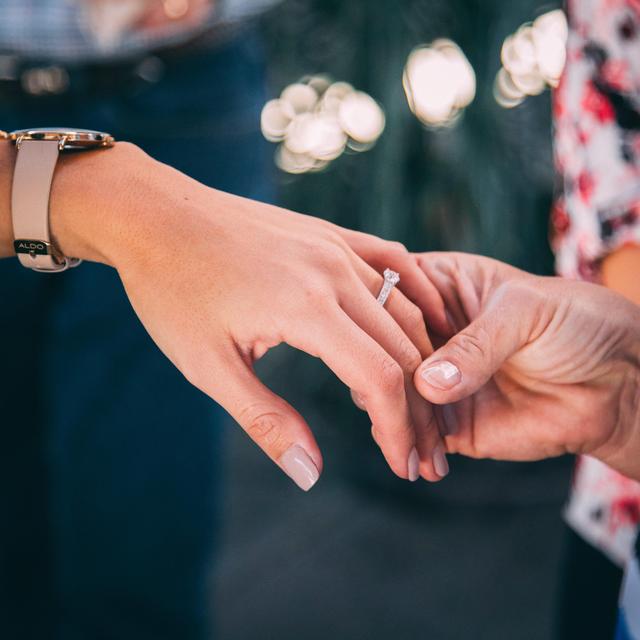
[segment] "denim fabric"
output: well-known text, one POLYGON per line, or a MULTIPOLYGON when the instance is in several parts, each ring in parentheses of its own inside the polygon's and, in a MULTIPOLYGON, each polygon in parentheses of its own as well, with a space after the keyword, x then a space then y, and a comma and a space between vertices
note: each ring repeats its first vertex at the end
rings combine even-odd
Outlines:
POLYGON ((0 0, 0 52, 16 54, 23 58, 36 58, 47 57, 55 61, 70 63, 89 60, 108 60, 142 54, 146 51, 170 45, 175 46, 210 28, 215 28, 219 31, 236 27, 239 22, 249 19, 269 9, 281 0, 217 0, 211 3, 211 11, 196 28, 182 28, 178 20, 173 29, 165 29, 161 34, 136 30, 124 33, 120 41, 105 48, 100 45, 92 29, 84 0, 0 0))
MULTIPOLYGON (((0 340, 2 428, 0 456, 0 635, 5 640, 38 638, 144 640, 209 638, 210 610, 208 583, 216 538, 216 501, 220 486, 222 409, 187 383, 150 340, 131 309, 115 270, 90 263, 58 276, 30 273, 12 259, 0 261, 0 340)), ((265 99, 263 57, 257 35, 246 31, 241 38, 221 49, 191 55, 167 66, 161 81, 99 98, 80 92, 44 101, 26 97, 8 108, 0 98, 0 127, 6 129, 54 125, 101 129, 137 143, 155 157, 214 187, 258 199, 271 200, 269 152, 259 133, 259 110, 265 99)))

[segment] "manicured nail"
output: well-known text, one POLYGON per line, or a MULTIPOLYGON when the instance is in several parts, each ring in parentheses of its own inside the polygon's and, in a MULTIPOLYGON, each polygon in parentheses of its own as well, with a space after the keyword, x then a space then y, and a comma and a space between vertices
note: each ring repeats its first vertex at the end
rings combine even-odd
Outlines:
POLYGON ((434 469, 437 475, 443 478, 448 475, 449 471, 449 467, 447 459, 443 449, 441 445, 437 445, 434 450, 432 456, 432 460, 434 469))
POLYGON ((441 406, 442 416, 444 424, 445 435, 455 435, 458 431, 458 421, 454 404, 445 404, 441 406))
POLYGON ((414 482, 419 478, 419 468, 420 462, 418 453, 415 447, 411 451, 408 460, 408 477, 409 481, 414 482))
POLYGON ((280 457, 280 463, 283 469, 292 480, 304 491, 309 491, 317 481, 319 477, 319 473, 317 468, 312 460, 305 450, 300 445, 293 445, 280 457))
POLYGON ((461 374, 458 368, 450 362, 446 361, 441 361, 429 365, 423 369, 420 374, 423 379, 429 384, 437 389, 448 390, 452 388, 460 382, 461 378, 461 374))

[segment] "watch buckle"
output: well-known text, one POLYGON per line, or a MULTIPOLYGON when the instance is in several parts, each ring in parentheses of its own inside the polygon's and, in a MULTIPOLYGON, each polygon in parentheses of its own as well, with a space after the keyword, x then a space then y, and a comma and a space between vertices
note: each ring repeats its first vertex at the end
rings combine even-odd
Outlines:
POLYGON ((17 254, 25 254, 34 259, 39 255, 47 255, 51 257, 56 265, 56 268, 45 268, 34 266, 29 268, 39 272, 60 272, 78 266, 82 260, 75 258, 69 258, 62 254, 52 243, 39 240, 18 239, 14 241, 14 249, 17 254))
MULTIPOLYGON (((57 273, 65 271, 71 268, 74 268, 81 264, 82 260, 77 258, 69 258, 64 255, 56 268, 51 269, 36 267, 30 267, 35 271, 42 273, 57 273)), ((54 257, 54 260, 58 262, 58 258, 54 257)))

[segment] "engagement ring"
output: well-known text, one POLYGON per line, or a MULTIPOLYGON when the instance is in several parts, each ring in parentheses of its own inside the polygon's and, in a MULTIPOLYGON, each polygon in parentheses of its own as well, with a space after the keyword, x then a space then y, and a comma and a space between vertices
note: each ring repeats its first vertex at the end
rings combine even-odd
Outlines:
POLYGON ((393 288, 400 282, 400 274, 388 268, 384 270, 384 282, 376 300, 380 305, 384 306, 393 288))

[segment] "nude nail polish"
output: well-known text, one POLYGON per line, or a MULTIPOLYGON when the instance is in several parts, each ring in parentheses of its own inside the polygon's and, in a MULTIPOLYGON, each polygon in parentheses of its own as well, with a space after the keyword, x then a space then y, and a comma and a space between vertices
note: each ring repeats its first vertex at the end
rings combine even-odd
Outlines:
POLYGON ((319 478, 319 473, 317 468, 311 458, 301 446, 297 445, 293 445, 281 456, 279 461, 281 466, 285 472, 298 486, 301 490, 308 491, 312 488, 319 478))
POLYGON ((437 475, 443 478, 448 475, 449 471, 449 467, 447 459, 443 449, 441 445, 437 445, 433 451, 432 458, 433 466, 435 471, 437 475))
POLYGON ((442 361, 431 364, 420 371, 420 375, 426 382, 437 389, 448 390, 452 388, 460 382, 461 378, 460 370, 452 363, 447 361, 442 361))
POLYGON ((408 460, 408 477, 409 481, 414 482, 419 478, 419 468, 420 462, 418 453, 415 447, 411 451, 408 460))

